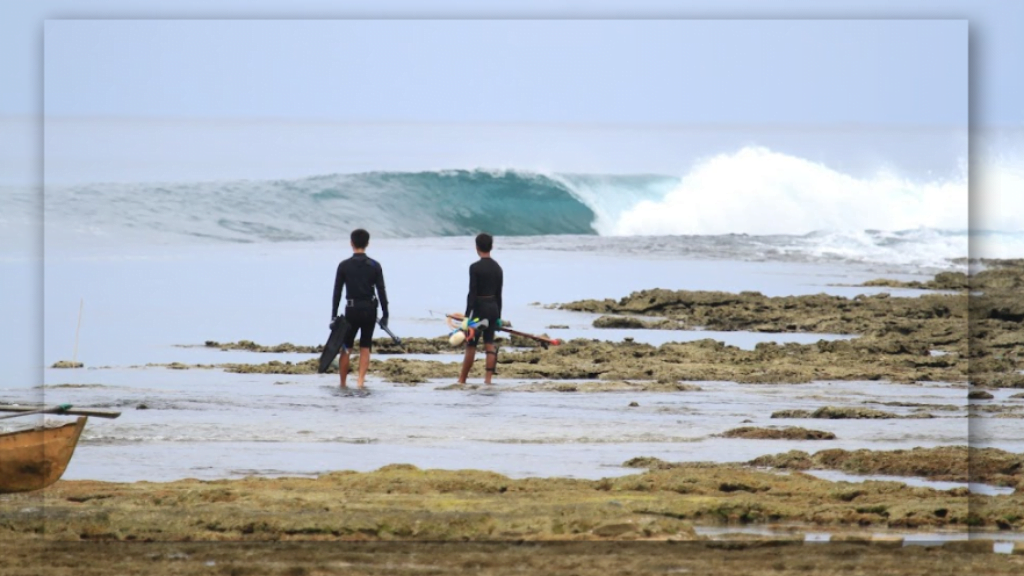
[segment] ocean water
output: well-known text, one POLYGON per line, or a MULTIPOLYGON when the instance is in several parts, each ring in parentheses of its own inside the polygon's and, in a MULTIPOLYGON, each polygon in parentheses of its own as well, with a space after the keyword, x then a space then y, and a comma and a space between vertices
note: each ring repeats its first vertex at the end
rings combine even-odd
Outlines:
MULTIPOLYGON (((268 344, 287 342, 313 345, 327 338, 335 264, 350 253, 332 242, 171 247, 148 251, 141 256, 103 254, 92 250, 87 257, 53 255, 45 261, 44 365, 73 356, 78 333, 78 358, 92 366, 120 366, 180 360, 198 354, 172 345, 247 339, 268 344), (81 308, 83 319, 80 330, 77 317, 81 308)), ((880 275, 893 276, 893 269, 874 265, 792 262, 781 263, 679 259, 600 247, 607 241, 594 236, 572 238, 573 244, 588 244, 590 250, 550 250, 548 238, 532 237, 504 250, 496 248, 494 254, 505 270, 504 316, 526 331, 543 331, 553 324, 570 326, 550 333, 561 338, 583 337, 620 340, 626 336, 658 344, 672 339, 672 331, 597 330, 591 324, 596 315, 554 310, 546 306, 586 298, 618 298, 646 288, 738 291, 751 290, 770 295, 828 293, 850 296, 883 291, 914 296, 920 291, 851 287, 880 275)), ((393 328, 399 335, 431 337, 446 334, 443 313, 464 309, 467 267, 476 259, 471 237, 428 239, 386 239, 371 242, 370 253, 384 265, 393 328)), ((836 335, 783 335, 706 333, 689 330, 679 340, 715 337, 748 348, 767 338, 785 341, 815 341, 836 335)), ((922 275, 894 274, 900 278, 926 278, 922 275)))
MULTIPOLYGON (((683 393, 574 393, 510 391, 519 381, 499 379, 494 392, 439 390, 449 382, 435 380, 412 387, 369 380, 370 397, 342 397, 337 391, 337 375, 230 375, 218 371, 112 368, 48 374, 47 396, 78 404, 124 411, 116 421, 92 418, 66 477, 123 481, 234 477, 249 475, 311 475, 337 469, 372 470, 389 463, 406 462, 425 468, 489 469, 516 477, 557 475, 590 479, 637 472, 620 465, 634 456, 654 456, 670 461, 740 461, 793 449, 866 448, 883 450, 965 443, 968 427, 964 411, 936 413, 937 418, 893 420, 867 426, 857 421, 771 420, 771 412, 788 408, 812 409, 823 405, 876 406, 876 402, 918 402, 965 405, 963 388, 945 386, 901 386, 864 382, 826 382, 787 386, 743 385, 727 382, 700 382, 702 390, 683 393), (837 440, 812 442, 722 439, 713 435, 744 425, 800 425, 835 432, 837 440)), ((910 414, 910 408, 884 408, 910 414)), ((1012 448, 1024 448, 1019 440, 1012 448)))
MULTIPOLYGON (((209 340, 317 344, 326 339, 335 264, 349 253, 337 242, 191 243, 53 250, 45 262, 44 364, 72 358, 80 308, 77 355, 85 370, 40 369, 41 379, 31 377, 0 384, 0 401, 45 401, 123 410, 119 420, 92 419, 66 477, 123 481, 315 473, 336 469, 370 470, 389 463, 406 462, 422 467, 490 469, 517 477, 554 475, 591 478, 636 472, 620 465, 632 457, 646 455, 671 460, 742 461, 792 449, 816 450, 830 447, 890 449, 967 443, 966 390, 950 385, 912 386, 857 382, 751 386, 725 382, 701 383, 699 393, 529 393, 507 390, 522 382, 498 379, 497 394, 437 390, 451 382, 435 381, 410 387, 368 378, 371 397, 339 397, 336 375, 285 376, 228 374, 219 370, 177 370, 144 366, 149 363, 218 363, 308 359, 308 354, 262 354, 179 347, 209 340), (899 419, 868 427, 856 422, 770 420, 772 410, 891 401, 950 404, 964 408, 933 419, 899 419), (835 432, 840 439, 828 442, 742 441, 713 436, 748 420, 758 425, 802 425, 835 432)), ((711 337, 748 349, 761 340, 812 342, 840 335, 601 330, 590 325, 596 315, 550 309, 547 305, 583 298, 617 298, 645 288, 740 291, 753 290, 770 295, 827 293, 849 295, 884 291, 913 297, 921 292, 851 286, 879 276, 925 280, 925 269, 883 262, 745 260, 675 256, 668 250, 639 250, 624 238, 578 236, 500 238, 493 254, 506 270, 505 316, 523 330, 548 333, 563 338, 632 339, 656 343, 711 337)), ((391 327, 399 336, 438 336, 447 333, 442 314, 463 307, 467 266, 475 259, 470 236, 371 240, 370 253, 383 263, 392 309, 391 327)), ((994 418, 998 430, 995 445, 1024 451, 1021 435, 994 418)), ((427 358, 458 363, 455 353, 427 358)))
POLYGON ((286 180, 241 180, 171 183, 112 183, 47 187, 44 206, 47 248, 109 242, 113 237, 129 243, 219 242, 223 243, 302 242, 332 240, 359 226, 376 232, 378 237, 427 238, 473 235, 482 229, 499 236, 595 235, 622 238, 672 238, 680 241, 640 243, 639 250, 689 251, 696 256, 734 256, 740 259, 777 256, 810 259, 874 260, 945 266, 945 260, 967 254, 967 173, 933 180, 915 180, 884 173, 868 177, 853 177, 809 161, 763 148, 747 148, 703 161, 685 175, 625 175, 562 173, 509 169, 489 169, 333 174, 286 180))
MULTIPOLYGON (((968 230, 966 173, 939 178, 845 174, 806 159, 752 146, 697 162, 685 175, 604 174, 492 169, 336 173, 288 179, 97 183, 48 186, 41 202, 32 190, 14 189, 0 223, 0 238, 25 238, 42 217, 41 263, 34 252, 10 243, 0 253, 0 271, 18 291, 0 304, 3 316, 43 324, 39 337, 30 332, 0 350, 6 378, 0 385, 0 402, 59 402, 124 410, 117 421, 92 418, 65 478, 121 481, 316 473, 340 469, 370 470, 396 461, 448 469, 483 468, 515 476, 602 477, 636 472, 620 466, 628 458, 647 455, 670 460, 740 461, 791 449, 858 448, 889 449, 977 443, 1024 452, 1024 437, 1013 419, 967 419, 963 386, 843 382, 755 386, 724 382, 698 383, 704 390, 684 393, 527 393, 508 390, 521 382, 499 379, 495 394, 442 390, 445 380, 404 387, 369 377, 369 398, 340 397, 336 375, 274 376, 145 367, 146 363, 305 360, 309 355, 264 355, 180 347, 210 340, 317 345, 326 338, 335 265, 349 254, 347 235, 357 225, 372 231, 369 253, 383 263, 391 305, 391 328, 402 337, 445 335, 444 314, 464 307, 467 266, 476 259, 471 237, 482 229, 497 235, 494 256, 505 268, 505 316, 525 331, 618 341, 626 337, 655 344, 709 337, 748 349, 761 340, 812 342, 841 335, 599 330, 591 327, 594 315, 555 310, 548 305, 586 298, 619 298, 645 288, 763 292, 768 295, 889 293, 914 297, 921 292, 854 286, 878 277, 925 280, 939 270, 966 270, 965 258, 979 234, 1012 255, 1024 237, 1014 225, 974 234, 968 230), (865 426, 858 422, 770 420, 774 409, 855 406, 894 401, 959 405, 933 419, 898 419, 865 426), (835 432, 839 439, 826 442, 742 441, 714 436, 748 420, 756 425, 795 424, 835 432), (61 371, 48 366, 75 356, 87 368, 61 371), (41 310, 32 308, 30 294, 42 290, 41 310)), ((455 353, 432 358, 457 363, 455 353)))

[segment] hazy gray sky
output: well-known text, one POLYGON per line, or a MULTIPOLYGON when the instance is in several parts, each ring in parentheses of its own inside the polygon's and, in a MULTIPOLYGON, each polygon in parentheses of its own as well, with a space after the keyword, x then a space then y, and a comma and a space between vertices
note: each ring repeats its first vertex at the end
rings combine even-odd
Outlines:
MULTIPOLYGON (((843 0, 824 2, 817 0, 706 0, 681 3, 673 0, 573 0, 569 1, 525 0, 480 3, 467 0, 440 0, 427 4, 410 0, 227 0, 160 0, 142 3, 131 0, 40 0, 4 2, 0 10, 0 76, 6 90, 0 91, 0 115, 38 115, 42 107, 43 20, 49 19, 130 18, 140 19, 311 18, 639 18, 656 19, 677 18, 763 18, 918 19, 924 18, 965 19, 969 20, 971 60, 971 120, 976 125, 1024 126, 1024 73, 1024 2, 1009 0, 843 0)), ((914 45, 918 39, 908 36, 906 44, 914 45)), ((872 51, 872 42, 859 48, 872 51)), ((929 107, 927 98, 920 104, 929 107)))
POLYGON ((403 20, 287 20, 243 21, 121 20, 103 21, 55 20, 45 23, 45 116, 316 119, 367 122, 501 122, 651 124, 705 123, 803 125, 847 123, 930 125, 967 125, 968 27, 965 20, 716 20, 403 20))
POLYGON ((841 169, 951 172, 967 151, 962 131, 958 148, 950 135, 894 139, 894 133, 821 133, 821 127, 966 127, 968 112, 967 21, 959 20, 58 20, 45 25, 46 176, 49 183, 297 177, 338 172, 496 167, 578 172, 682 174, 700 157, 756 144, 822 161, 841 169), (694 133, 694 126, 741 126, 719 133, 694 133), (801 135, 768 133, 779 128, 819 131, 801 135))

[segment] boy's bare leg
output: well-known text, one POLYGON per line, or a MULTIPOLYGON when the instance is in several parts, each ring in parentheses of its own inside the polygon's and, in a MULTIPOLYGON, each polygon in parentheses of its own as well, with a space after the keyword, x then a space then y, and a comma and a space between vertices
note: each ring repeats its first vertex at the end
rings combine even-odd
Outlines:
POLYGON ((458 382, 460 384, 465 384, 475 359, 476 347, 474 346, 466 346, 465 355, 458 382))
POLYGON ((347 388, 346 383, 350 362, 349 351, 343 348, 340 355, 339 365, 340 383, 340 387, 343 389, 347 388))
POLYGON ((493 343, 485 344, 485 384, 489 385, 492 384, 491 380, 496 367, 497 353, 495 349, 495 345, 493 343))
POLYGON ((364 389, 364 384, 365 376, 367 372, 370 358, 370 348, 361 347, 359 353, 358 379, 357 384, 359 389, 364 389))

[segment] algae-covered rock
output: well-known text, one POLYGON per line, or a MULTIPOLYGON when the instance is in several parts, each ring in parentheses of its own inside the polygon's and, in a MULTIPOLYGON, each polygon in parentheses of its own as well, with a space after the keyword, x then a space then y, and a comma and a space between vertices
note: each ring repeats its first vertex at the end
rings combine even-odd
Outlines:
POLYGON ((970 278, 971 289, 975 291, 970 298, 969 330, 970 334, 970 381, 977 386, 1024 388, 1024 340, 1021 336, 1024 326, 1024 305, 1020 296, 1024 281, 1024 265, 1018 260, 1002 261, 982 260, 986 268, 970 278))
POLYGON ((754 427, 748 426, 729 430, 721 434, 722 437, 731 438, 758 439, 778 439, 801 440, 831 440, 836 438, 835 434, 829 432, 813 430, 797 427, 771 428, 754 427))
POLYGON ((916 414, 905 416, 883 411, 865 408, 851 407, 840 407, 824 406, 813 411, 799 410, 783 410, 772 413, 771 418, 804 418, 827 419, 879 419, 902 418, 920 418, 925 417, 930 418, 931 414, 916 414))
POLYGON ((969 289, 969 278, 964 272, 941 272, 935 275, 935 279, 928 284, 931 289, 942 290, 965 290, 969 289))
POLYGON ((1004 486, 1015 486, 1024 479, 1024 456, 992 448, 981 449, 964 446, 945 446, 932 448, 915 448, 908 450, 876 451, 864 449, 852 451, 833 449, 818 452, 811 456, 806 453, 795 451, 769 456, 763 456, 751 461, 749 465, 798 470, 815 469, 833 469, 855 474, 867 474, 922 477, 930 480, 956 482, 978 482, 1004 486))
POLYGON ((425 377, 416 372, 415 365, 411 365, 409 360, 403 359, 392 359, 388 361, 380 363, 379 367, 375 372, 383 377, 387 381, 396 383, 413 384, 421 383, 426 381, 425 377))
POLYGON ((747 463, 750 465, 760 467, 765 467, 785 469, 802 470, 811 469, 815 467, 815 463, 810 454, 802 451, 792 450, 785 453, 769 456, 761 456, 747 463))
MULTIPOLYGON (((446 354, 451 352, 451 346, 447 338, 439 336, 434 338, 404 338, 401 345, 397 344, 390 338, 375 338, 373 344, 373 350, 375 354, 446 354)), ((203 346, 207 348, 216 348, 223 351, 238 350, 261 353, 287 353, 320 354, 323 349, 323 344, 309 345, 298 345, 287 342, 274 345, 266 345, 258 344, 250 340, 241 340, 237 342, 222 343, 214 340, 207 340, 203 346)), ((508 342, 500 337, 497 342, 508 342)), ((179 345, 179 347, 191 347, 188 345, 179 345)))
POLYGON ((675 465, 654 457, 635 457, 623 463, 622 466, 632 468, 661 469, 675 467, 675 465))
POLYGON ((643 320, 634 317, 612 316, 601 316, 593 321, 593 326, 598 328, 642 329, 648 326, 643 320))
MULTIPOLYGON (((910 487, 896 482, 834 483, 803 474, 782 475, 734 464, 680 463, 667 468, 650 459, 648 472, 593 481, 567 478, 512 479, 496 473, 471 470, 428 470, 397 464, 367 473, 341 471, 310 478, 249 478, 209 482, 193 480, 128 484, 65 480, 47 489, 47 522, 59 521, 66 537, 77 541, 81 537, 171 541, 216 539, 273 541, 296 540, 515 540, 652 538, 695 539, 692 524, 729 525, 791 523, 837 527, 924 528, 965 527, 968 523, 967 492, 910 487)), ((38 518, 16 512, 26 507, 26 495, 11 495, 0 501, 6 537, 36 533, 38 518)), ((969 520, 976 525, 996 527, 1019 501, 1012 496, 991 497, 969 520)))
POLYGON ((287 374, 314 374, 318 372, 318 359, 312 358, 307 360, 296 362, 275 360, 261 364, 254 364, 232 363, 221 365, 226 372, 237 373, 287 374))
MULTIPOLYGON (((966 295, 929 294, 918 298, 892 298, 887 294, 857 297, 853 299, 823 294, 800 296, 767 297, 757 292, 736 293, 653 289, 635 292, 617 302, 585 300, 561 305, 562 309, 601 313, 659 316, 672 322, 661 323, 667 327, 701 328, 719 330, 744 330, 768 332, 804 332, 866 334, 889 321, 926 322, 924 337, 932 330, 964 329, 967 314, 966 295)), ((609 326, 619 327, 618 321, 605 320, 609 326)))
POLYGON ((778 418, 779 419, 792 418, 796 419, 803 418, 811 418, 811 411, 796 409, 788 409, 786 410, 780 410, 772 413, 770 417, 774 419, 778 418))
MULTIPOLYGON (((988 387, 1024 387, 1024 299, 1018 297, 1024 284, 1024 264, 1018 260, 982 260, 985 269, 969 277, 961 272, 942 272, 929 282, 872 281, 866 284, 957 291, 953 294, 926 294, 920 297, 893 297, 888 294, 862 295, 852 298, 824 295, 767 297, 757 292, 728 293, 654 289, 635 292, 619 300, 585 300, 559 305, 564 309, 606 314, 632 314, 627 320, 603 319, 595 325, 674 329, 698 329, 857 334, 853 341, 819 342, 815 355, 809 350, 783 351, 782 347, 758 346, 759 363, 748 370, 736 370, 731 379, 740 382, 804 382, 815 378, 854 379, 853 373, 866 380, 971 382, 988 387), (769 357, 788 363, 781 365, 768 364, 769 357), (660 317, 646 322, 636 315, 660 317), (804 362, 787 365, 796 355, 804 362), (885 369, 869 375, 871 366, 885 369), (969 297, 965 290, 968 286, 974 291, 969 297)), ((681 375, 686 379, 699 379, 689 375, 681 375)))
POLYGON ((54 363, 50 368, 61 369, 69 369, 80 368, 84 367, 84 363, 62 360, 54 363))
POLYGON ((900 281, 888 279, 878 279, 865 282, 861 285, 867 287, 886 287, 920 289, 935 290, 949 290, 953 291, 969 289, 969 277, 964 272, 940 272, 931 280, 925 282, 915 281, 900 281))

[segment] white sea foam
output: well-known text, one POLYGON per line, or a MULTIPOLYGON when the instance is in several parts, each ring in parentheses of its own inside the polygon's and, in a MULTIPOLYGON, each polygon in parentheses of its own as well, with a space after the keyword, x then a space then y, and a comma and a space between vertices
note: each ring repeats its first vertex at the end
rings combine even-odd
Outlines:
MULTIPOLYGON (((981 154, 972 179, 972 227, 981 230, 1008 232, 1024 232, 1024 149, 1018 149, 1013 153, 1005 151, 993 154, 981 154)), ((1017 256, 1024 255, 1024 252, 1016 252, 1017 256)))
POLYGON ((854 232, 866 230, 900 231, 922 228, 964 230, 968 228, 968 190, 966 173, 944 180, 917 182, 889 173, 881 173, 870 179, 855 178, 806 159, 790 156, 759 147, 746 147, 735 153, 719 155, 699 163, 679 181, 678 186, 659 200, 642 200, 621 214, 615 224, 600 232, 616 235, 718 234, 737 233, 756 235, 799 235, 814 232, 854 232))

